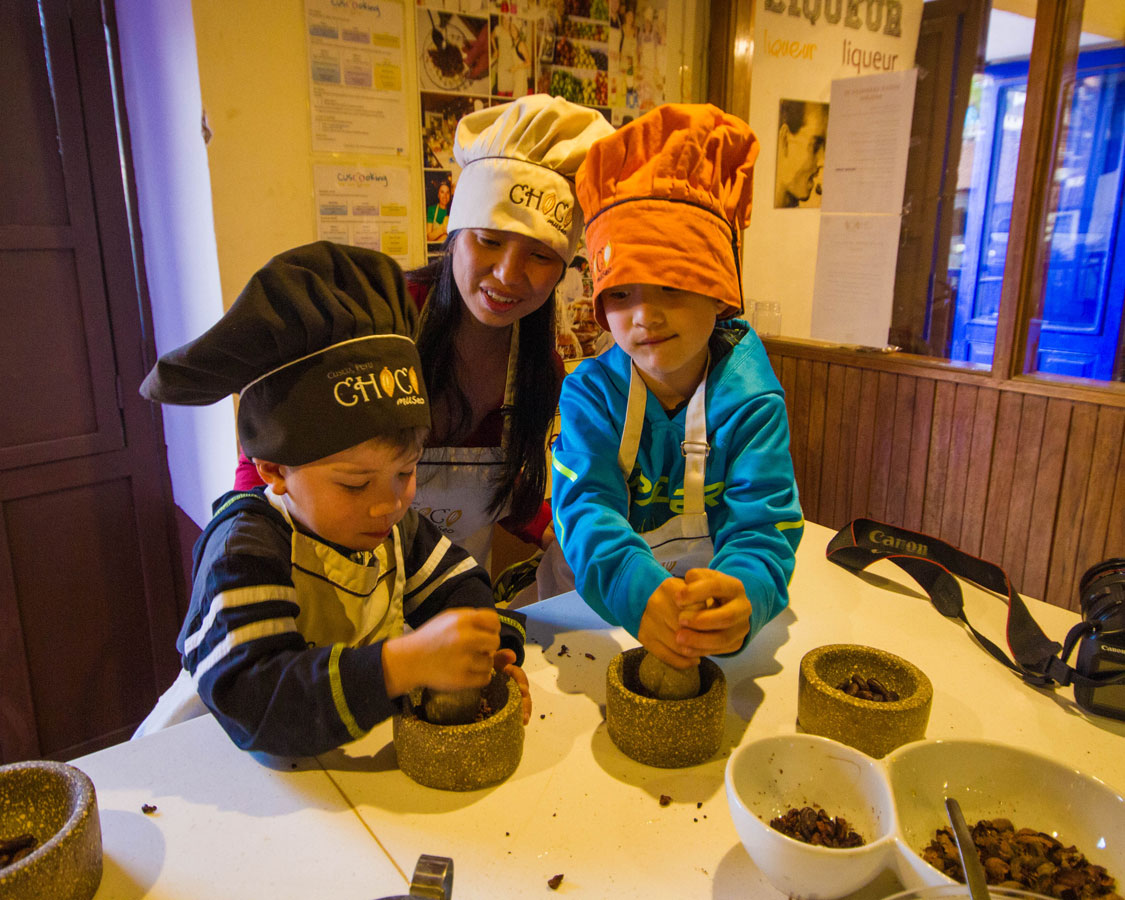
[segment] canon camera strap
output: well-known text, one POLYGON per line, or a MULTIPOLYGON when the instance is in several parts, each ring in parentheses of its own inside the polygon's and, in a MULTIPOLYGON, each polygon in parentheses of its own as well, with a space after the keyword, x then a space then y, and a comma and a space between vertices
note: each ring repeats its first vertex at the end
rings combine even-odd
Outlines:
POLYGON ((1052 682, 1065 686, 1071 683, 1094 686, 1105 684, 1109 679, 1087 676, 1077 672, 1065 662, 1078 638, 1090 628, 1084 623, 1077 624, 1068 635, 1064 646, 1048 638, 1035 621, 1003 570, 997 565, 972 556, 936 538, 869 519, 859 517, 840 530, 829 542, 826 553, 829 560, 854 573, 861 571, 877 560, 887 559, 908 573, 928 594, 933 604, 943 615, 960 620, 983 647, 996 659, 1034 685, 1046 685, 1052 682), (1007 599, 1008 609, 1006 636, 1013 660, 998 646, 976 630, 966 618, 960 585, 955 575, 1007 599))

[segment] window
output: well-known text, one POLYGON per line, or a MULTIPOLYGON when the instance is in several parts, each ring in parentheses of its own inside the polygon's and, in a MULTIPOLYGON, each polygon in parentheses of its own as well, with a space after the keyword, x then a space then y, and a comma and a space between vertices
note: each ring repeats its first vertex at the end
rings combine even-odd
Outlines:
MULTIPOLYGON (((992 369, 997 376, 1025 375, 1125 382, 1125 343, 1122 339, 1125 282, 1125 19, 1118 0, 1086 0, 1080 28, 1068 28, 1082 4, 1044 3, 1037 23, 1034 5, 996 1, 981 22, 984 52, 966 86, 956 74, 948 79, 953 128, 944 143, 937 134, 921 154, 912 154, 906 201, 907 214, 932 217, 909 230, 935 242, 932 258, 902 242, 891 341, 915 352, 992 369), (919 188, 918 170, 940 152, 945 156, 941 194, 931 208, 911 201, 911 187, 919 188), (1031 104, 1047 126, 1025 135, 1031 104), (963 117, 957 105, 960 94, 967 94, 963 117)), ((937 93, 946 87, 931 46, 937 40, 948 54, 944 31, 926 24, 941 20, 948 0, 926 2, 917 63, 938 76, 937 93)), ((960 21, 961 53, 974 46, 971 16, 960 21)))

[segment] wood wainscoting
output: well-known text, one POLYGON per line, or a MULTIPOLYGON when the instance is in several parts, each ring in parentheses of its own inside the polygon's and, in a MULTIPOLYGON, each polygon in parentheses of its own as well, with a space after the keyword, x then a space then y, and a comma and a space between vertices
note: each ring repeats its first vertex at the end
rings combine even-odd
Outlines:
POLYGON ((834 352, 796 342, 767 341, 771 362, 786 392, 795 472, 806 519, 837 529, 857 517, 867 517, 930 534, 1003 567, 1020 593, 1078 611, 1078 581, 1089 566, 1109 557, 1125 557, 1125 409, 1115 396, 1100 403, 1098 391, 1056 390, 1022 381, 997 381, 976 373, 916 365, 896 366, 890 359, 855 359, 861 354, 834 352))

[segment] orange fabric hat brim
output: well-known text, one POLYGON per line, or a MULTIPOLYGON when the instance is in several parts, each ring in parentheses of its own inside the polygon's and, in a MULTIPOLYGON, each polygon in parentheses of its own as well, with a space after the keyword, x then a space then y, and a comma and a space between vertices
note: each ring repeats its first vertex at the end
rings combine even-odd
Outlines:
POLYGON ((593 276, 595 318, 603 329, 608 329, 599 295, 608 288, 628 284, 653 284, 689 290, 719 300, 726 308, 719 318, 727 318, 741 314, 743 307, 740 279, 736 258, 741 252, 741 241, 734 242, 729 224, 716 214, 690 203, 644 197, 604 208, 586 227, 586 240, 593 276))

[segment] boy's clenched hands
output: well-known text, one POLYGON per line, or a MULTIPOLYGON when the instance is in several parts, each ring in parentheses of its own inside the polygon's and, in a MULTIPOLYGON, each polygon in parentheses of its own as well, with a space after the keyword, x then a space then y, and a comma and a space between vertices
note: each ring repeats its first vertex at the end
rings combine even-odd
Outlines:
POLYGON ((484 608, 461 608, 442 611, 413 632, 385 641, 383 648, 383 673, 388 697, 394 697, 407 693, 416 687, 427 687, 441 692, 488 685, 494 669, 509 674, 519 686, 523 700, 525 725, 530 717, 530 696, 526 675, 515 664, 515 653, 500 649, 500 620, 495 610, 484 608))
POLYGON ((698 568, 689 570, 683 579, 668 577, 650 597, 641 620, 638 637, 643 646, 660 659, 678 668, 685 668, 696 663, 702 656, 734 652, 740 648, 750 628, 751 605, 741 581, 712 569, 698 568))

